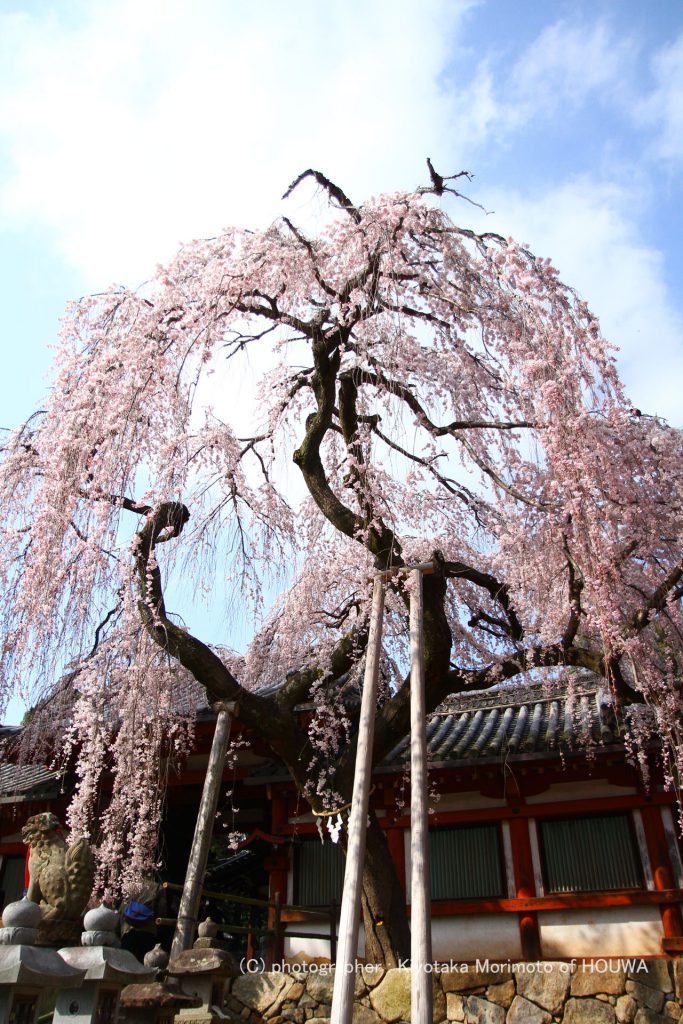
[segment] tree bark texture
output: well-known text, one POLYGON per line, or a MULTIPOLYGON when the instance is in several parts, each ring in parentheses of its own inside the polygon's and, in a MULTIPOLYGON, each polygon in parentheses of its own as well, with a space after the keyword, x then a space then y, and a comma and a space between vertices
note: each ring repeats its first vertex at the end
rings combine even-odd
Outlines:
POLYGON ((400 961, 410 957, 411 938, 406 909, 406 899, 390 854, 385 834, 375 815, 371 810, 366 840, 366 853, 363 876, 362 908, 365 937, 365 956, 368 962, 381 964, 387 967, 396 967, 400 961))

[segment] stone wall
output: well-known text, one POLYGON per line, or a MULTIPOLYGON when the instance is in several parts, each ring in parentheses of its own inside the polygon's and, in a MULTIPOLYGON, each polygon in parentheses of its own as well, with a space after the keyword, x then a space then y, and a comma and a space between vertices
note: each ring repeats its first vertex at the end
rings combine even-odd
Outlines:
MULTIPOLYGON (((683 961, 607 959, 594 961, 460 964, 434 971, 432 975, 434 998, 434 1022, 457 1022, 461 1024, 614 1024, 669 1024, 682 1019, 683 961)), ((330 1017, 334 970, 320 966, 316 968, 244 975, 233 980, 226 1007, 247 1024, 324 1024, 330 1017)), ((393 1024, 410 1020, 410 970, 358 967, 355 983, 354 1024, 393 1024)))

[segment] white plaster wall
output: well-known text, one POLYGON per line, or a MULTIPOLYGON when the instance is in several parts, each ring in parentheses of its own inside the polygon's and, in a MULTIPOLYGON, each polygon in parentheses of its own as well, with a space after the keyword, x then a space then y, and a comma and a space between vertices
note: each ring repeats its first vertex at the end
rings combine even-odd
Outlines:
POLYGON ((434 960, 444 962, 452 960, 459 961, 470 961, 478 959, 520 959, 522 955, 517 913, 502 914, 460 915, 452 917, 432 918, 432 943, 434 960))
POLYGON ((663 931, 659 906, 641 906, 632 906, 560 911, 541 911, 538 915, 542 957, 553 958, 628 956, 662 956, 661 942, 663 931))
POLYGON ((445 812, 471 809, 496 808, 506 806, 506 799, 502 793, 500 799, 482 795, 479 790, 460 793, 444 793, 433 807, 433 811, 437 818, 441 812, 445 812))
POLYGON ((525 798, 526 804, 539 804, 573 800, 583 798, 603 798, 613 796, 620 796, 635 795, 637 791, 634 787, 616 785, 604 779, 595 779, 580 781, 571 781, 553 784, 540 794, 530 795, 525 798))
MULTIPOLYGON (((284 952, 284 957, 293 957, 298 953, 303 953, 308 957, 321 957, 330 958, 330 941, 323 939, 288 937, 285 933, 284 952)), ((310 922, 303 923, 299 922, 290 925, 291 929, 300 932, 324 933, 329 927, 327 918, 314 923, 310 922)), ((365 951, 364 930, 362 922, 359 931, 358 955, 363 956, 365 951)), ((337 935, 340 925, 337 921, 337 935)))
MULTIPOLYGON (((520 959, 522 955, 517 914, 488 914, 484 915, 463 915, 432 919, 432 937, 433 957, 435 961, 473 961, 477 959, 520 959)), ((330 943, 324 939, 291 938, 285 937, 284 952, 285 957, 292 957, 299 953, 304 953, 309 957, 330 957, 330 943)), ((294 930, 305 932, 321 932, 326 930, 326 922, 291 925, 294 930)), ((361 924, 358 955, 363 956, 365 948, 363 928, 361 924)))

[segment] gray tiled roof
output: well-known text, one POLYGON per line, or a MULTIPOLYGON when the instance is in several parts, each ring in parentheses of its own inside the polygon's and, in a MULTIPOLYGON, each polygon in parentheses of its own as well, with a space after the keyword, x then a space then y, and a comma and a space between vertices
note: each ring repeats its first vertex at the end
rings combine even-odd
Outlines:
MULTIPOLYGON (((541 683, 521 689, 510 687, 499 691, 451 697, 427 720, 428 756, 433 763, 469 762, 473 760, 498 758, 502 755, 549 754, 576 746, 613 744, 620 741, 619 731, 609 696, 597 685, 578 687, 571 702, 564 693, 550 692, 541 683)), ((405 736, 384 758, 383 767, 399 767, 409 756, 409 737, 405 736)))
MULTIPOLYGON (((504 687, 494 690, 450 697, 427 719, 427 741, 429 762, 433 765, 459 766, 513 759, 558 757, 572 750, 590 746, 595 750, 622 745, 622 738, 609 695, 601 686, 602 680, 598 676, 586 675, 575 686, 573 697, 569 698, 566 691, 553 691, 544 683, 504 687)), ((384 773, 400 771, 410 756, 410 736, 405 736, 387 755, 375 770, 384 773)), ((271 762, 252 772, 253 782, 286 777, 283 767, 271 762)))
POLYGON ((60 790, 62 778, 61 774, 51 770, 44 766, 27 764, 17 765, 10 763, 0 764, 0 802, 45 798, 57 796, 60 790))

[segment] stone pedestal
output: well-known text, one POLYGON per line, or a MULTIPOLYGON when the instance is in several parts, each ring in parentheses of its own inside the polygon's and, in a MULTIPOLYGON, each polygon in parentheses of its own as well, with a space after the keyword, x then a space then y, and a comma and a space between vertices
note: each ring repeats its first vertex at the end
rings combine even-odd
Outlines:
POLYGON ((173 988, 167 983, 153 982, 145 984, 134 984, 126 986, 121 993, 120 1004, 125 1013, 126 1024, 173 1024, 175 1016, 182 1011, 192 1011, 202 1007, 201 997, 186 994, 178 988, 173 988))
POLYGON ((176 1013, 182 1010, 199 1008, 202 1004, 199 996, 188 995, 180 990, 177 980, 165 981, 169 955, 158 943, 144 958, 145 966, 155 971, 157 980, 150 983, 129 985, 121 992, 121 1006, 125 1013, 126 1024, 173 1024, 176 1013))
POLYGON ((21 900, 6 907, 3 913, 4 926, 0 931, 0 1021, 15 1024, 34 1024, 39 1011, 41 998, 46 992, 66 986, 75 991, 80 984, 86 972, 66 964, 55 950, 37 948, 33 946, 42 915, 39 905, 27 900, 21 900))
POLYGON ((222 1011, 227 980, 239 976, 239 967, 232 954, 217 948, 195 948, 184 952, 170 961, 168 971, 170 981, 177 983, 183 993, 199 998, 200 1004, 197 1008, 181 1008, 176 1015, 176 1024, 214 1024, 226 1020, 226 1016, 222 1011))
POLYGON ((24 945, 7 945, 0 947, 0 1021, 15 1024, 34 1024, 38 1014, 41 997, 49 991, 67 986, 74 993, 82 981, 85 972, 65 964, 56 951, 24 945))
POLYGON ((53 1024, 89 1024, 96 1020, 98 1024, 116 1024, 118 1017, 120 994, 123 987, 135 982, 152 981, 155 972, 141 965, 128 951, 105 946, 86 946, 82 947, 68 947, 60 950, 59 955, 66 964, 82 973, 83 981, 80 988, 65 990, 59 993, 56 1004, 53 1024))
POLYGON ((61 946, 68 945, 79 942, 82 931, 82 920, 58 920, 41 922, 36 939, 36 946, 55 949, 61 946))

